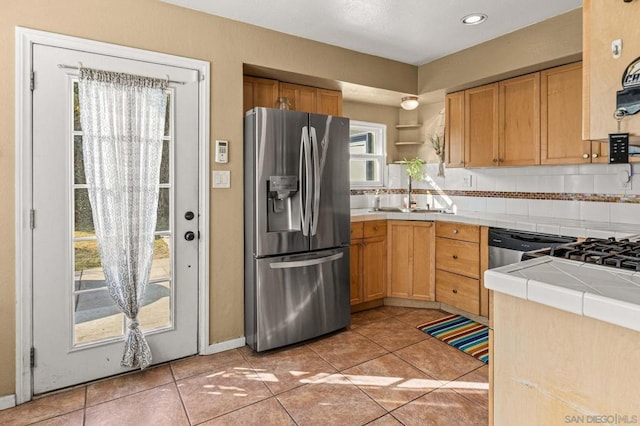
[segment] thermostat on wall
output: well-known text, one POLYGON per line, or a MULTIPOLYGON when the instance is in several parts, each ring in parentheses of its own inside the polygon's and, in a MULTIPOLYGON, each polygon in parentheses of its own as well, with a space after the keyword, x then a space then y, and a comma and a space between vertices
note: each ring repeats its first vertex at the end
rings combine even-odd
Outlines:
POLYGON ((228 163, 228 140, 215 140, 215 162, 220 163, 228 163))

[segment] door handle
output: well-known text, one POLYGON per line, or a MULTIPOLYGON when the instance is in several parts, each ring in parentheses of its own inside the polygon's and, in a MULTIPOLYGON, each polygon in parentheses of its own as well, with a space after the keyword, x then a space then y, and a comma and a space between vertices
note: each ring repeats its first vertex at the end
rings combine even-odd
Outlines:
POLYGON ((274 262, 269 265, 271 269, 285 269, 318 265, 326 263, 337 260, 343 257, 343 252, 328 256, 306 260, 283 262, 274 262))
POLYGON ((313 204, 311 218, 311 235, 316 235, 319 217, 319 213, 320 193, 321 187, 319 167, 319 155, 320 155, 315 127, 311 127, 310 130, 312 147, 313 169, 314 190, 313 191, 313 204))
POLYGON ((184 236, 185 240, 189 241, 193 241, 195 238, 195 233, 191 231, 187 231, 184 236))

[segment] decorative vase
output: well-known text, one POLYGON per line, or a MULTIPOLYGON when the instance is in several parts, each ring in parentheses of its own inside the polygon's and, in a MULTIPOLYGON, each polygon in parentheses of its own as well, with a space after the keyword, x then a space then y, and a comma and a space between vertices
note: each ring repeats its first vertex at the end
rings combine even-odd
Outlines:
POLYGON ((444 168, 444 163, 441 159, 438 164, 438 171, 437 176, 442 177, 446 176, 445 175, 444 168))

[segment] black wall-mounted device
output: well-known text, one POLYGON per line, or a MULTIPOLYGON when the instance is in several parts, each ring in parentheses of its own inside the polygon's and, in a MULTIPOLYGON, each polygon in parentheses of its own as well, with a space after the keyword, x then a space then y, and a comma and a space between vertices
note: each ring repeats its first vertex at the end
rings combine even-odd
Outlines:
POLYGON ((621 164, 629 162, 629 133, 614 133, 609 135, 609 163, 621 164))

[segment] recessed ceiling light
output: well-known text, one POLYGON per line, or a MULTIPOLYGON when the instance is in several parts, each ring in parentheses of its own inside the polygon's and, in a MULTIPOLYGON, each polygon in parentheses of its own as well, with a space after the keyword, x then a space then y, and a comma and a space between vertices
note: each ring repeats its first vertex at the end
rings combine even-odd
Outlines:
POLYGON ((461 22, 466 25, 475 25, 479 24, 483 22, 488 18, 486 14, 482 13, 474 13, 466 16, 461 19, 461 22))

